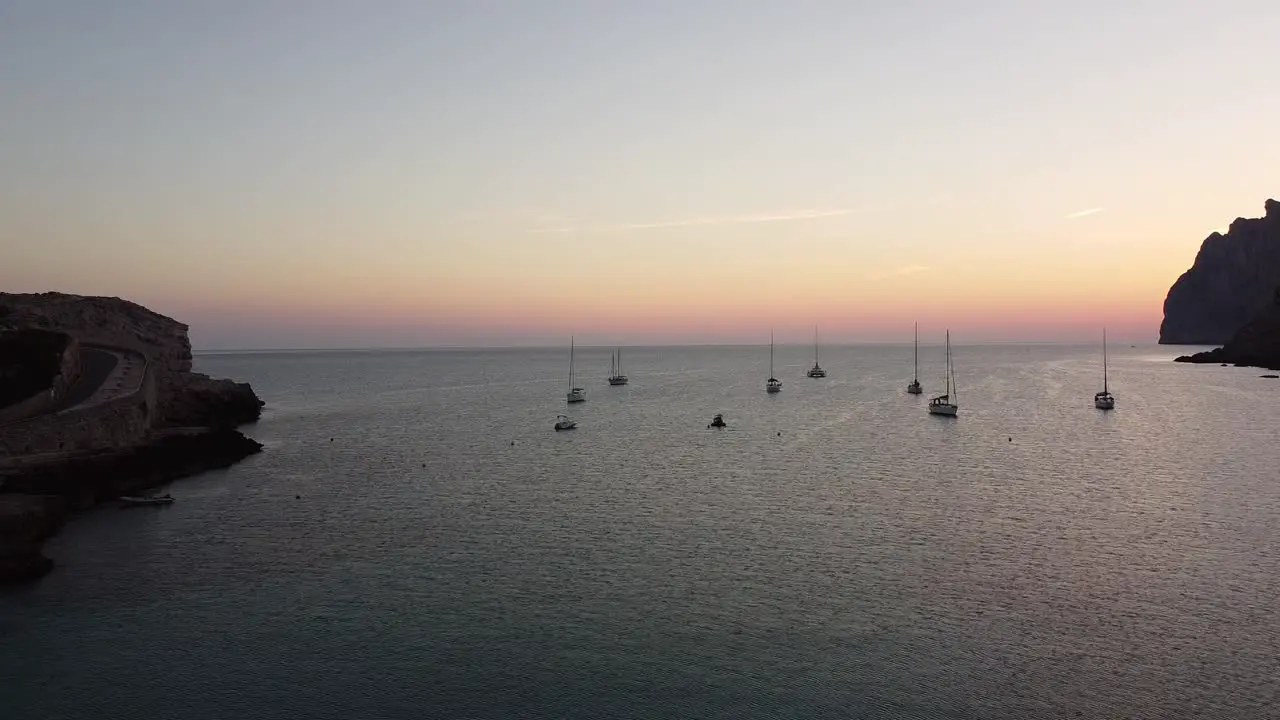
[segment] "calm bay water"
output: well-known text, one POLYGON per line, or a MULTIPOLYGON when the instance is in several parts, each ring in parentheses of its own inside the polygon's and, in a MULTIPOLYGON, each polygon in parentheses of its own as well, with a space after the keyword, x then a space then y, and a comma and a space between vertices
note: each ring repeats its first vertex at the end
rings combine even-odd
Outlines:
POLYGON ((867 346, 824 349, 827 380, 806 379, 810 348, 778 348, 782 394, 766 396, 767 348, 640 348, 624 351, 632 386, 607 387, 608 349, 579 349, 579 366, 589 401, 570 409, 581 429, 557 434, 550 427, 564 405, 567 359, 564 350, 243 354, 198 356, 198 370, 251 382, 270 405, 251 433, 268 447, 235 468, 176 483, 173 507, 98 510, 74 522, 47 547, 60 566, 38 585, 0 593, 0 718, 40 718, 335 718, 1257 718, 1271 716, 1280 684, 1280 403, 1280 383, 1255 370, 1172 364, 1178 348, 1112 348, 1113 413, 1091 407, 1102 377, 1097 348, 1056 346, 957 347, 960 419, 931 418, 923 408, 941 381, 941 349, 921 348, 925 396, 907 396, 911 347, 867 346), (729 431, 705 429, 715 412, 724 412, 729 431))

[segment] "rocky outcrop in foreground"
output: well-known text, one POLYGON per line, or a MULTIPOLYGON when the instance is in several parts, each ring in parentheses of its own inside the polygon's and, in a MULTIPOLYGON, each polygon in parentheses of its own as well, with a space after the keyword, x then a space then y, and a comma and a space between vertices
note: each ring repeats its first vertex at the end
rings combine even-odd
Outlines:
POLYGON ((1159 338, 1160 344, 1220 345, 1229 341, 1235 333, 1271 304, 1273 290, 1280 282, 1280 201, 1266 200, 1264 218, 1236 218, 1226 234, 1213 233, 1204 240, 1191 268, 1181 275, 1169 290, 1164 305, 1164 315, 1159 338))
POLYGON ((141 494, 157 486, 188 476, 231 465, 261 450, 261 444, 234 430, 224 428, 169 431, 158 435, 147 444, 116 450, 100 451, 56 458, 0 469, 0 568, 0 581, 20 581, 38 578, 53 568, 53 562, 42 554, 40 545, 76 513, 124 495, 141 494))
POLYGON ((1280 286, 1275 291, 1273 304, 1265 308, 1243 327, 1238 330, 1221 348, 1176 358, 1177 362, 1233 364, 1239 366, 1257 367, 1280 371, 1280 286))
POLYGON ((234 429, 259 418, 263 404, 249 385, 191 372, 192 356, 186 325, 120 298, 87 297, 58 293, 0 294, 0 330, 43 329, 67 334, 81 346, 98 347, 146 358, 146 369, 136 390, 118 390, 112 400, 60 408, 0 426, 0 447, 18 448, 0 459, 0 582, 32 579, 48 572, 53 563, 41 553, 41 543, 77 512, 125 494, 137 494, 185 476, 227 466, 262 450, 262 446, 234 429), (47 448, 43 455, 34 448, 47 448))

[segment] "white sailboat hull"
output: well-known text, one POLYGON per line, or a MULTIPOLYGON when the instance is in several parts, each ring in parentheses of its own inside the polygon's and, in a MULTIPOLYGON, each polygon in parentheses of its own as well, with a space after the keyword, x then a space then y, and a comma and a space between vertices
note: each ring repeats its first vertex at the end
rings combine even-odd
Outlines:
POLYGON ((1103 410, 1110 410, 1115 408, 1115 398, 1108 393, 1100 393, 1095 396, 1095 408, 1103 410))
POLYGON ((919 382, 913 382, 907 386, 906 392, 910 394, 922 394, 923 390, 919 382))
POLYGON ((568 392, 566 398, 568 403, 576 403, 585 401, 585 391, 580 388, 574 388, 568 392))
POLYGON ((629 380, 628 376, 612 376, 607 379, 610 386, 619 386, 628 384, 629 380))
POLYGON ((781 391, 782 387, 782 383, 775 379, 770 379, 766 384, 766 391, 769 393, 777 393, 781 391))
POLYGON ((940 403, 936 404, 930 403, 929 410, 930 414, 952 417, 958 416, 958 405, 950 403, 940 403))

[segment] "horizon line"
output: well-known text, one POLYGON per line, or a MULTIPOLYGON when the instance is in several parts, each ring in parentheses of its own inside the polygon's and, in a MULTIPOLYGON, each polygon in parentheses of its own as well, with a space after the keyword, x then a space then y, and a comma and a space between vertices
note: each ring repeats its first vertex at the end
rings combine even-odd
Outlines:
MULTIPOLYGON (((192 355, 301 353, 419 352, 497 351, 512 350, 564 350, 561 344, 527 344, 523 345, 433 345, 411 346, 343 346, 321 347, 225 347, 192 349, 192 355)), ((612 348, 635 349, 692 348, 744 348, 765 347, 769 343, 663 343, 630 345, 577 343, 578 349, 608 349, 612 348)), ((984 340, 980 341, 951 344, 957 347, 1010 346, 1093 346, 1101 343, 1071 340, 984 340)), ((905 346, 912 346, 912 341, 859 341, 853 342, 820 343, 818 347, 905 346)), ((1167 345, 1151 341, 1133 342, 1129 339, 1120 341, 1133 347, 1218 347, 1218 345, 1167 345)), ((798 342, 783 342, 775 345, 812 347, 812 343, 798 342)), ((946 343, 930 341, 918 344, 929 347, 941 347, 946 343)))

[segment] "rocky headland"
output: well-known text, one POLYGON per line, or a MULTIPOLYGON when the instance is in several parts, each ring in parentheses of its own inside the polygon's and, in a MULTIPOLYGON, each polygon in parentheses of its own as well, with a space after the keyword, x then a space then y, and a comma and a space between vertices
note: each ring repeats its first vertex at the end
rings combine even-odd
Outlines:
POLYGON ((1274 304, 1276 287, 1280 285, 1280 203, 1271 198, 1264 203, 1265 215, 1260 218, 1238 218, 1231 223, 1226 234, 1213 233, 1204 240, 1191 268, 1184 272, 1171 287, 1166 297, 1159 339, 1160 344, 1213 345, 1231 344, 1238 349, 1242 342, 1254 342, 1254 334, 1239 339, 1236 334, 1274 304))
POLYGON ((37 578, 53 567, 40 545, 75 513, 124 494, 136 494, 178 478, 229 465, 260 451, 263 446, 234 429, 259 418, 263 404, 249 385, 193 372, 187 325, 119 298, 77 296, 59 293, 0 294, 0 429, 0 582, 37 578))
POLYGON ((1273 304, 1261 310, 1258 314, 1242 327, 1220 348, 1176 358, 1177 362, 1230 364, 1241 366, 1280 370, 1280 287, 1276 287, 1273 304))

